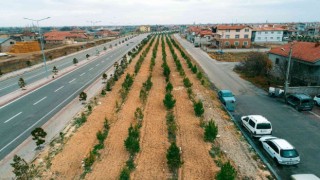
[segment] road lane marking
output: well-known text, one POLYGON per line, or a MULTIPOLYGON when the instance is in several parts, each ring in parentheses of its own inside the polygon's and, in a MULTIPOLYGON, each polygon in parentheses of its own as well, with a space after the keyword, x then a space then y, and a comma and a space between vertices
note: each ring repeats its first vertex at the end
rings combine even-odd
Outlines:
POLYGON ((320 118, 320 116, 317 114, 311 111, 308 112, 314 115, 319 118, 320 118))
POLYGON ((83 73, 79 75, 82 76, 87 73, 83 73))
POLYGON ((0 91, 10 87, 16 84, 12 84, 10 85, 0 89, 0 91))
POLYGON ((98 64, 95 66, 99 66, 99 64, 98 64))
POLYGON ((19 112, 19 113, 15 115, 9 119, 4 122, 5 123, 6 123, 18 116, 23 112, 19 112))
POLYGON ((47 96, 43 98, 34 103, 33 105, 35 105, 39 103, 45 99, 47 98, 47 96))
POLYGON ((101 62, 104 63, 104 61, 101 62))
POLYGON ((89 71, 90 71, 94 68, 90 68, 89 71))
POLYGON ((56 92, 63 88, 65 86, 61 86, 61 87, 55 90, 54 92, 56 92))
POLYGON ((71 83, 77 79, 75 77, 73 80, 69 81, 69 83, 71 83))

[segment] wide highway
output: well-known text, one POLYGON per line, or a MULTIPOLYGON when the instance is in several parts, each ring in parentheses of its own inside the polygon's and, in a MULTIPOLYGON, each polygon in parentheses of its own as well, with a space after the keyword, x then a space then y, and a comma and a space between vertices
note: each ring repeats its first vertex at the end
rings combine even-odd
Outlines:
POLYGON ((2 159, 29 136, 31 132, 35 127, 39 127, 49 120, 53 116, 75 98, 77 98, 80 92, 82 91, 98 78, 109 68, 113 66, 114 62, 120 59, 142 41, 148 35, 144 34, 136 37, 125 42, 124 45, 118 47, 106 54, 73 71, 32 92, 9 103, 1 107, 0 108, 0 159, 2 159))

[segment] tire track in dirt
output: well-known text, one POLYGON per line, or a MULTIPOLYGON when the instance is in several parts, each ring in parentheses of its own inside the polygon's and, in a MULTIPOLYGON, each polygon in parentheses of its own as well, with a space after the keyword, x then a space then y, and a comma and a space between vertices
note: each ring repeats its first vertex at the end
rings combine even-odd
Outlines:
MULTIPOLYGON (((129 157, 129 154, 126 150, 124 146, 124 141, 128 135, 128 129, 130 125, 134 120, 134 113, 137 107, 141 107, 141 103, 139 98, 139 94, 142 86, 142 83, 146 81, 149 73, 149 67, 150 61, 152 54, 152 49, 155 43, 155 41, 149 51, 142 65, 140 70, 134 80, 134 82, 128 95, 126 100, 117 116, 117 120, 114 124, 110 131, 106 141, 105 142, 105 148, 101 152, 101 161, 97 161, 93 166, 93 171, 86 176, 86 179, 118 179, 121 171, 129 157)), ((132 73, 134 69, 134 65, 132 71, 132 73)), ((149 45, 147 43, 146 47, 149 45)))
MULTIPOLYGON (((262 172, 259 168, 257 163, 252 157, 252 153, 250 153, 248 149, 248 145, 244 142, 240 140, 239 134, 237 134, 235 129, 230 125, 231 121, 224 120, 227 118, 228 120, 229 118, 220 108, 221 104, 215 92, 209 90, 202 86, 200 82, 188 67, 187 63, 182 57, 180 53, 177 48, 173 46, 176 53, 184 69, 186 74, 190 80, 193 84, 193 90, 197 97, 201 98, 204 104, 205 112, 204 116, 206 121, 213 119, 218 127, 218 132, 220 136, 216 141, 218 141, 221 149, 226 150, 226 155, 237 165, 238 171, 243 177, 250 177, 254 179, 265 179, 265 175, 270 173, 266 172, 262 172)), ((196 61, 192 59, 192 62, 195 63, 196 61)), ((195 65, 199 68, 198 64, 195 65)), ((179 41, 175 40, 177 43, 179 41)))
POLYGON ((203 141, 203 130, 201 129, 199 120, 195 117, 192 103, 189 99, 186 91, 182 82, 182 79, 176 70, 176 69, 172 55, 167 44, 166 45, 166 49, 168 60, 168 64, 171 70, 171 77, 172 83, 174 87, 173 94, 176 100, 176 104, 174 109, 176 120, 178 126, 177 139, 177 143, 180 147, 181 145, 183 164, 181 168, 181 173, 179 173, 179 179, 213 179, 216 171, 217 171, 213 161, 208 152, 211 147, 203 141))
POLYGON ((147 46, 146 44, 141 52, 134 58, 132 63, 128 65, 128 67, 124 75, 122 75, 112 88, 114 89, 105 96, 107 97, 99 98, 101 104, 93 108, 92 114, 88 117, 87 122, 82 125, 72 136, 67 142, 64 146, 63 150, 52 159, 51 173, 48 173, 48 176, 55 179, 79 179, 81 174, 83 170, 82 164, 82 160, 87 156, 90 151, 97 142, 96 133, 103 128, 104 118, 107 117, 111 126, 112 131, 114 124, 113 124, 116 120, 114 117, 115 108, 115 104, 116 100, 120 98, 118 91, 121 87, 121 82, 124 82, 126 72, 133 73, 134 69, 134 62, 136 62, 140 55, 147 46))
POLYGON ((150 91, 144 113, 144 119, 142 124, 140 146, 141 144, 141 150, 136 159, 136 170, 132 172, 131 179, 167 179, 170 174, 166 162, 166 151, 170 145, 167 138, 166 120, 165 118, 166 114, 166 110, 163 104, 163 99, 165 95, 165 87, 166 85, 164 76, 162 74, 162 67, 161 40, 158 47, 156 59, 155 58, 156 63, 152 74, 152 78, 153 86, 150 91))

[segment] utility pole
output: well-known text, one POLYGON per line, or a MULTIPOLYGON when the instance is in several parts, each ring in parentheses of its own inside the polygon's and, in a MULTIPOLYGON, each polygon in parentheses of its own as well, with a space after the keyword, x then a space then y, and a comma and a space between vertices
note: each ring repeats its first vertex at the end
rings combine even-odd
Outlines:
POLYGON ((43 38, 41 34, 41 30, 39 26, 39 21, 41 21, 51 18, 49 17, 45 17, 47 18, 40 19, 36 19, 24 18, 24 19, 32 21, 37 23, 38 30, 40 41, 41 46, 41 50, 43 58, 44 65, 45 67, 45 72, 48 79, 48 74, 49 76, 46 63, 46 59, 44 51, 44 47, 43 38))
MULTIPOLYGON (((291 64, 292 54, 293 43, 294 44, 292 41, 290 44, 290 47, 288 61, 286 73, 285 84, 284 90, 285 100, 287 96, 287 94, 289 83, 289 77, 291 64)), ((285 51, 283 48, 281 50, 285 51)))

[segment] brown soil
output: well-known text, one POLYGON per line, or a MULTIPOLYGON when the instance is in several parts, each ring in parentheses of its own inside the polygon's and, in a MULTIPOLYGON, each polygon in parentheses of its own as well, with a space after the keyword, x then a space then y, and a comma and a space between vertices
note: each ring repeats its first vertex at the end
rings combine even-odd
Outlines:
POLYGON ((208 53, 209 56, 214 59, 218 61, 231 62, 238 62, 242 61, 246 59, 250 53, 251 52, 246 52, 230 53, 227 52, 223 54, 215 53, 208 53))
POLYGON ((144 112, 144 118, 141 130, 141 137, 140 142, 141 146, 141 150, 136 159, 136 170, 132 173, 131 178, 134 179, 166 179, 170 176, 167 165, 166 160, 166 152, 169 146, 167 137, 166 120, 165 118, 166 114, 166 110, 164 106, 162 101, 165 95, 165 85, 166 85, 164 76, 162 74, 162 70, 161 66, 162 62, 161 45, 161 40, 159 43, 157 55, 155 61, 156 63, 152 74, 152 78, 153 86, 150 91, 148 100, 146 104, 146 108, 144 112))
POLYGON ((173 94, 176 100, 176 105, 174 109, 176 120, 178 126, 177 139, 177 144, 181 147, 183 164, 179 176, 182 179, 213 179, 216 173, 219 169, 215 165, 213 160, 208 153, 210 149, 210 144, 204 142, 203 134, 204 134, 203 130, 200 126, 200 122, 198 118, 194 115, 193 104, 189 99, 185 87, 184 89, 183 80, 176 70, 173 58, 168 46, 166 46, 166 51, 168 59, 167 61, 169 66, 171 70, 171 80, 174 87, 173 94))
MULTIPOLYGON (((52 160, 51 173, 48 173, 49 178, 50 176, 56 179, 68 179, 73 178, 78 179, 81 174, 83 170, 82 165, 82 160, 87 156, 89 152, 97 142, 96 133, 102 129, 105 117, 109 119, 111 126, 107 143, 109 142, 110 137, 111 138, 115 139, 123 146, 123 140, 117 139, 121 134, 116 133, 119 124, 121 125, 115 116, 115 107, 116 101, 120 99, 118 92, 125 77, 125 73, 118 81, 115 85, 110 93, 108 93, 106 97, 100 98, 101 104, 95 108, 85 124, 77 130, 77 131, 68 141, 65 145, 62 151, 52 160)), ((129 66, 126 72, 133 73, 134 67, 134 63, 140 55, 139 53, 137 56, 129 66)), ((125 127, 124 132, 122 133, 127 133, 127 127, 125 127)), ((108 144, 107 144, 106 149, 110 148, 108 144)), ((127 115, 134 115, 132 113, 127 115)), ((111 163, 110 166, 114 166, 111 163)), ((103 158, 103 152, 102 155, 103 158)))
MULTIPOLYGON (((130 124, 134 122, 134 113, 138 107, 142 106, 139 96, 140 91, 143 83, 147 80, 149 72, 149 66, 152 53, 151 49, 152 49, 155 43, 153 43, 148 54, 143 62, 140 70, 135 78, 127 99, 122 107, 121 111, 117 115, 117 119, 110 131, 105 143, 105 148, 101 152, 101 161, 99 161, 93 165, 93 172, 87 175, 86 179, 117 179, 119 176, 121 171, 129 157, 129 154, 126 150, 124 146, 124 141, 128 135, 128 129, 130 124)), ((130 72, 134 70, 134 65, 127 70, 130 72)))
MULTIPOLYGON (((227 156, 237 167, 239 177, 248 177, 254 179, 268 179, 265 177, 271 174, 268 171, 260 169, 261 165, 261 162, 257 162, 253 157, 256 155, 252 152, 251 153, 249 146, 246 141, 245 142, 240 132, 235 128, 233 123, 228 116, 222 109, 222 106, 217 97, 216 93, 210 91, 203 87, 197 79, 195 74, 188 68, 186 63, 181 56, 180 52, 176 48, 175 51, 183 66, 188 77, 193 84, 192 88, 197 97, 203 101, 205 109, 205 121, 214 120, 218 127, 218 132, 220 136, 217 141, 221 149, 227 156)), ((193 62, 197 62, 194 59, 193 62)))

